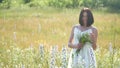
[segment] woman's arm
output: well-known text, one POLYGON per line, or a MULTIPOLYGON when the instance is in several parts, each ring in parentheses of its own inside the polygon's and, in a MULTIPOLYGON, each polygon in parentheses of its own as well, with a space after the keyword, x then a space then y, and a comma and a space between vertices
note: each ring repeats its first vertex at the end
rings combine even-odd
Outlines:
POLYGON ((91 34, 92 44, 93 49, 96 50, 97 46, 96 44, 97 42, 98 32, 96 28, 93 28, 93 33, 91 34))
POLYGON ((73 48, 81 48, 82 43, 81 45, 80 43, 76 45, 72 44, 74 33, 74 28, 77 26, 73 26, 71 32, 68 43, 68 47, 73 48))

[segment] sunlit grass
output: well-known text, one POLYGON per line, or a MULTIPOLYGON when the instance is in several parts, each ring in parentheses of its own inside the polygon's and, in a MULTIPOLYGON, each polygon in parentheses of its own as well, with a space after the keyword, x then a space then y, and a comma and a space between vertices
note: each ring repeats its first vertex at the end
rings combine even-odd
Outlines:
MULTIPOLYGON (((0 62, 7 63, 8 61, 4 58, 9 58, 8 55, 10 54, 6 54, 6 51, 10 49, 11 46, 17 46, 16 47, 24 49, 27 48, 32 45, 35 49, 36 52, 34 53, 36 54, 38 50, 39 44, 43 44, 45 48, 45 49, 49 51, 51 46, 58 45, 58 48, 60 51, 63 45, 67 47, 67 45, 71 30, 73 25, 78 24, 78 20, 80 11, 80 9, 62 9, 44 8, 33 8, 31 9, 17 9, 1 10, 0 13, 0 58, 0 62)), ((109 43, 112 43, 113 47, 117 50, 116 54, 120 54, 119 50, 120 32, 120 18, 120 14, 118 13, 112 13, 94 10, 93 12, 95 20, 94 26, 96 26, 99 32, 97 45, 102 49, 100 49, 100 53, 96 53, 98 61, 98 63, 102 63, 99 67, 103 65, 103 67, 106 68, 108 67, 102 64, 104 64, 103 62, 107 55, 109 57, 109 51, 108 53, 109 43), (102 59, 102 60, 100 59, 101 57, 102 59)), ((120 58, 120 55, 116 55, 117 58, 120 58)), ((109 62, 109 59, 104 61, 109 62)), ((20 55, 19 57, 24 57, 20 55)), ((12 48, 11 51, 14 51, 12 48)), ((11 61, 12 63, 12 59, 10 59, 11 61)), ((27 65, 27 61, 26 59, 26 63, 27 65)), ((59 62, 58 65, 60 66, 59 62)), ((23 59, 20 60, 23 61, 23 59)), ((116 62, 118 62, 117 60, 116 62)))

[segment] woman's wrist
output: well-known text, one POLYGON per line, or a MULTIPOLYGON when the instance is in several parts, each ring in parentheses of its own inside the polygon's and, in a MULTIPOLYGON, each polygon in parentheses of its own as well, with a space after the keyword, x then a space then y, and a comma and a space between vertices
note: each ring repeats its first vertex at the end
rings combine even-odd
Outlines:
POLYGON ((74 46, 73 44, 74 48, 78 48, 78 44, 74 44, 74 46))
POLYGON ((77 47, 78 46, 77 48, 79 49, 83 47, 83 43, 78 43, 77 47))
POLYGON ((78 48, 77 45, 77 44, 68 43, 68 46, 71 48, 78 48))
POLYGON ((90 41, 93 43, 95 43, 95 40, 90 41))
POLYGON ((83 45, 83 43, 74 44, 70 43, 68 43, 68 46, 71 48, 78 48, 78 49, 82 47, 83 45))
POLYGON ((92 41, 92 44, 95 45, 95 41, 92 41))

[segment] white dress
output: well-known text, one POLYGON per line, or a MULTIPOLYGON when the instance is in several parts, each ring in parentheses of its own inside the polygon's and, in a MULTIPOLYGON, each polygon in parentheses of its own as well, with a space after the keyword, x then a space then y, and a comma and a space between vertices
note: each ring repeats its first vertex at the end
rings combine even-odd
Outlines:
MULTIPOLYGON (((93 48, 92 49, 92 44, 88 42, 86 42, 82 48, 80 50, 77 56, 76 51, 78 49, 73 48, 75 49, 72 49, 70 55, 68 64, 68 68, 97 68, 96 61, 96 59, 93 48)), ((78 38, 78 37, 87 32, 88 33, 90 33, 88 34, 92 33, 92 29, 90 29, 83 31, 79 30, 76 26, 74 29, 74 35, 73 44, 78 44, 79 43, 78 38)))

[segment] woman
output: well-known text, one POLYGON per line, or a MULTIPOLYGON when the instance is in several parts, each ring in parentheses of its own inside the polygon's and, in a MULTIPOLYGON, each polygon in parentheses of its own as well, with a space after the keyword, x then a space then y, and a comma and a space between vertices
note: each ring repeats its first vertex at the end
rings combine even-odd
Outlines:
POLYGON ((93 14, 92 13, 90 9, 88 8, 83 8, 80 13, 79 18, 79 24, 73 26, 71 32, 71 33, 68 43, 68 47, 72 48, 72 49, 69 60, 68 67, 69 68, 97 68, 95 54, 94 55, 94 50, 95 50, 97 46, 96 47, 98 33, 97 29, 92 25, 94 22, 93 14), (91 41, 93 42, 87 42, 84 44, 80 42, 79 41, 78 37, 83 35, 84 34, 87 33, 88 33, 91 41), (77 50, 80 49, 79 53, 76 55, 76 50, 77 50))

